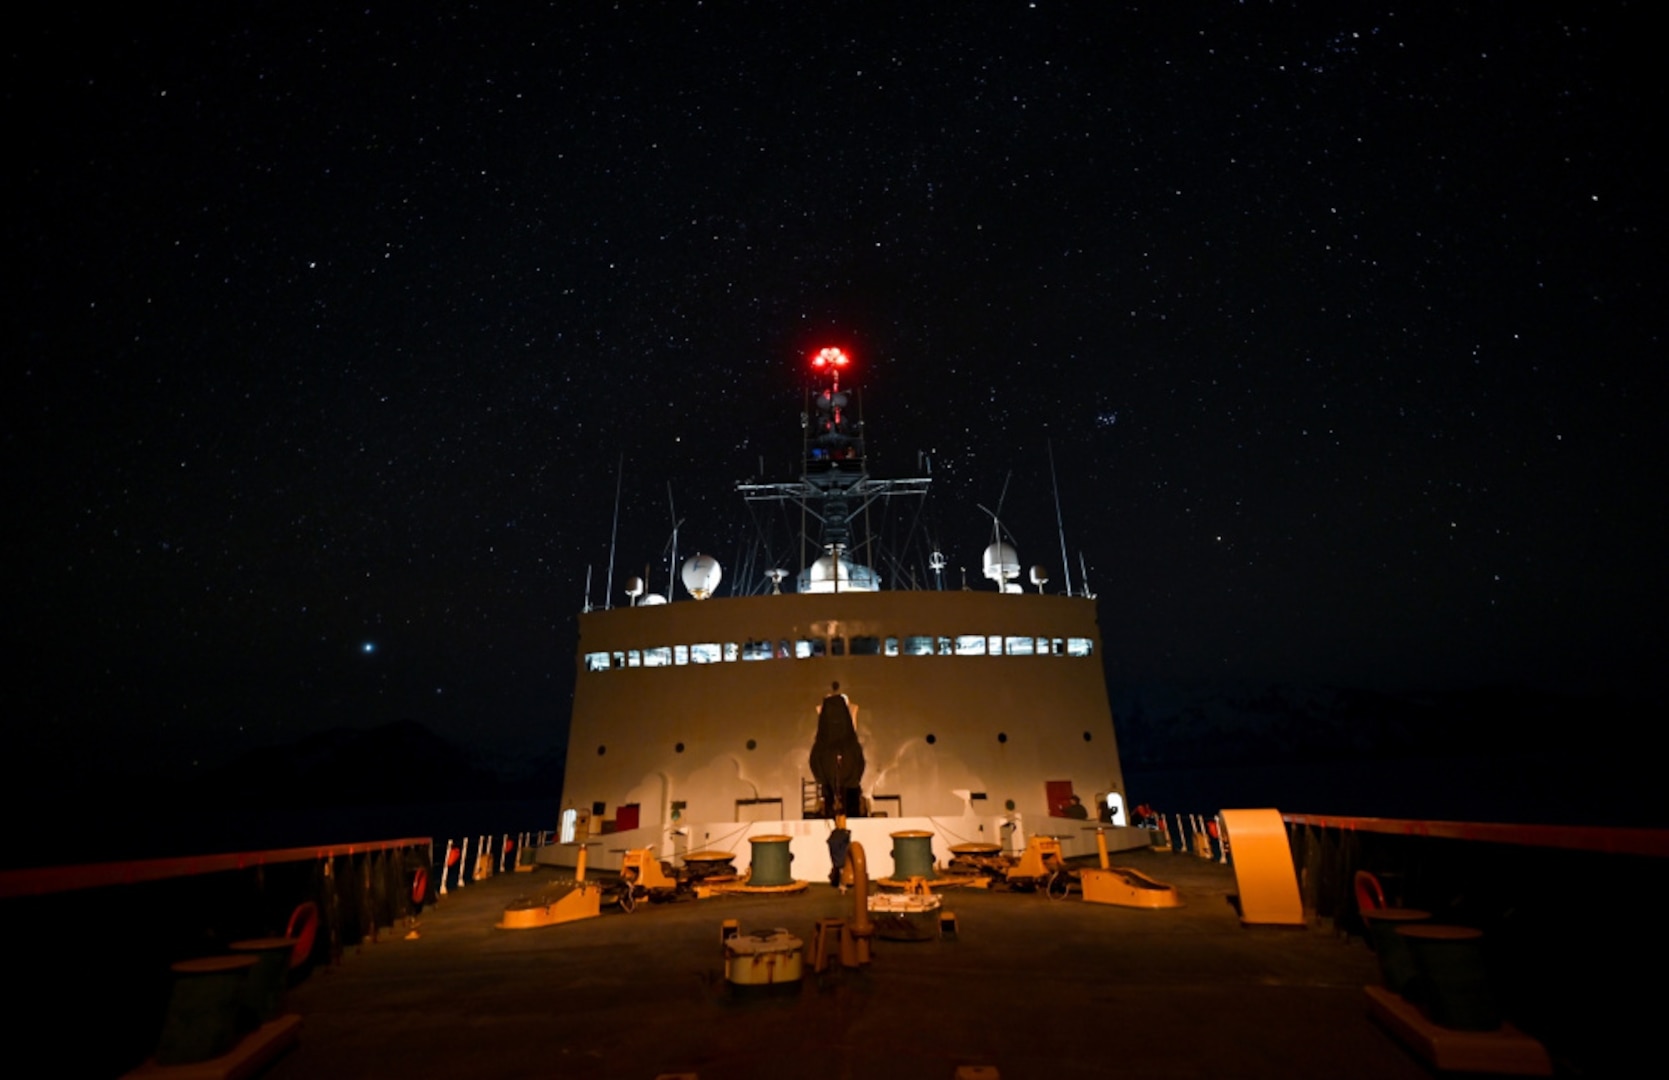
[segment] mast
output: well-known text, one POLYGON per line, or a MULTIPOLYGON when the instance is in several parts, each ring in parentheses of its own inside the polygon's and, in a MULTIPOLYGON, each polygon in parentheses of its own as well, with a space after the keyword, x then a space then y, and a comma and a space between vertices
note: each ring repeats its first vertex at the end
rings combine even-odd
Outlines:
POLYGON ((816 381, 801 415, 802 437, 801 475, 796 482, 737 485, 744 500, 785 502, 797 505, 801 512, 801 569, 797 582, 798 592, 876 591, 881 579, 873 568, 853 562, 853 556, 875 558, 874 546, 866 536, 861 544, 855 533, 875 500, 900 495, 925 495, 928 478, 878 480, 868 475, 864 427, 850 388, 842 389, 841 378, 852 363, 846 351, 834 347, 820 349, 809 360, 816 381), (806 547, 814 543, 820 554, 808 567, 805 562, 806 547))
POLYGON ((1070 573, 1069 561, 1054 460, 1052 449, 1052 437, 1047 443, 1051 479, 1061 548, 1063 573, 1065 580, 1066 594, 1069 598, 1073 595, 1070 573))

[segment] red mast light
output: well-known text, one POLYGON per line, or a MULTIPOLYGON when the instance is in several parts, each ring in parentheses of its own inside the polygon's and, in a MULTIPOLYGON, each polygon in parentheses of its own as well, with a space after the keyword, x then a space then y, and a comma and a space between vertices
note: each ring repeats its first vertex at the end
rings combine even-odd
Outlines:
POLYGON ((839 348, 829 347, 821 350, 814 355, 812 363, 815 368, 822 369, 826 367, 842 368, 850 363, 849 357, 839 348))

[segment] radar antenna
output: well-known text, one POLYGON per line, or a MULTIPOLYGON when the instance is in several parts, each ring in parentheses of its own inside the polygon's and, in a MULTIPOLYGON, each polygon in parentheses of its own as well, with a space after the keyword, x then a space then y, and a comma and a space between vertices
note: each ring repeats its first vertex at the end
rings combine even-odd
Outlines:
POLYGON ((801 568, 797 585, 798 591, 874 591, 880 587, 880 576, 870 565, 859 565, 852 559, 871 549, 870 541, 858 537, 873 502, 902 495, 924 495, 929 483, 927 478, 878 480, 868 475, 864 424, 853 408, 858 404, 850 388, 842 388, 841 376, 852 360, 841 348, 824 348, 813 354, 810 364, 820 384, 810 390, 806 409, 801 413, 803 452, 799 480, 789 483, 748 483, 737 486, 746 502, 771 501, 799 508, 801 568), (819 553, 808 567, 805 561, 809 549, 819 553))

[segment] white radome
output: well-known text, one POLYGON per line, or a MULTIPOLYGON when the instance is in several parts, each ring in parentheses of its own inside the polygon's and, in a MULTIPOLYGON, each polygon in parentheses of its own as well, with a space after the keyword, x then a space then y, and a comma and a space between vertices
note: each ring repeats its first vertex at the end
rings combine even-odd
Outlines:
POLYGON ((697 600, 705 600, 713 594, 722 578, 722 570, 717 560, 711 556, 698 553, 684 562, 681 569, 681 579, 687 591, 697 600))
POLYGON ((880 585, 879 575, 870 567, 854 563, 843 555, 838 556, 826 554, 815 560, 799 578, 799 591, 812 593, 855 592, 878 592, 880 585))
POLYGON ((983 576, 990 580, 1001 583, 1015 579, 1019 576, 1021 565, 1015 548, 1011 545, 999 542, 988 545, 983 554, 983 576))

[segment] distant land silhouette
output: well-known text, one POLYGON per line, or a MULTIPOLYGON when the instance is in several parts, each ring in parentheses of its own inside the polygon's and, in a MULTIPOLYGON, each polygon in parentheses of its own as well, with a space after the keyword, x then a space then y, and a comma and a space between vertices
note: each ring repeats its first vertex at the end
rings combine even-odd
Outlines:
MULTIPOLYGON (((1172 812, 1209 814, 1228 806, 1263 806, 1316 814, 1661 827, 1669 818, 1656 795, 1662 766, 1631 733, 1652 708, 1622 699, 1573 697, 1510 687, 1437 694, 1394 694, 1346 688, 1275 684, 1216 683, 1115 685, 1110 691, 1129 801, 1172 812)), ((338 728, 246 753, 198 776, 159 778, 139 772, 76 775, 66 783, 41 775, 19 776, 8 790, 13 820, 39 823, 17 833, 2 862, 11 867, 345 842, 419 835, 441 838, 556 827, 566 758, 562 747, 496 761, 482 751, 445 739, 418 722, 403 720, 367 728, 338 728)))

